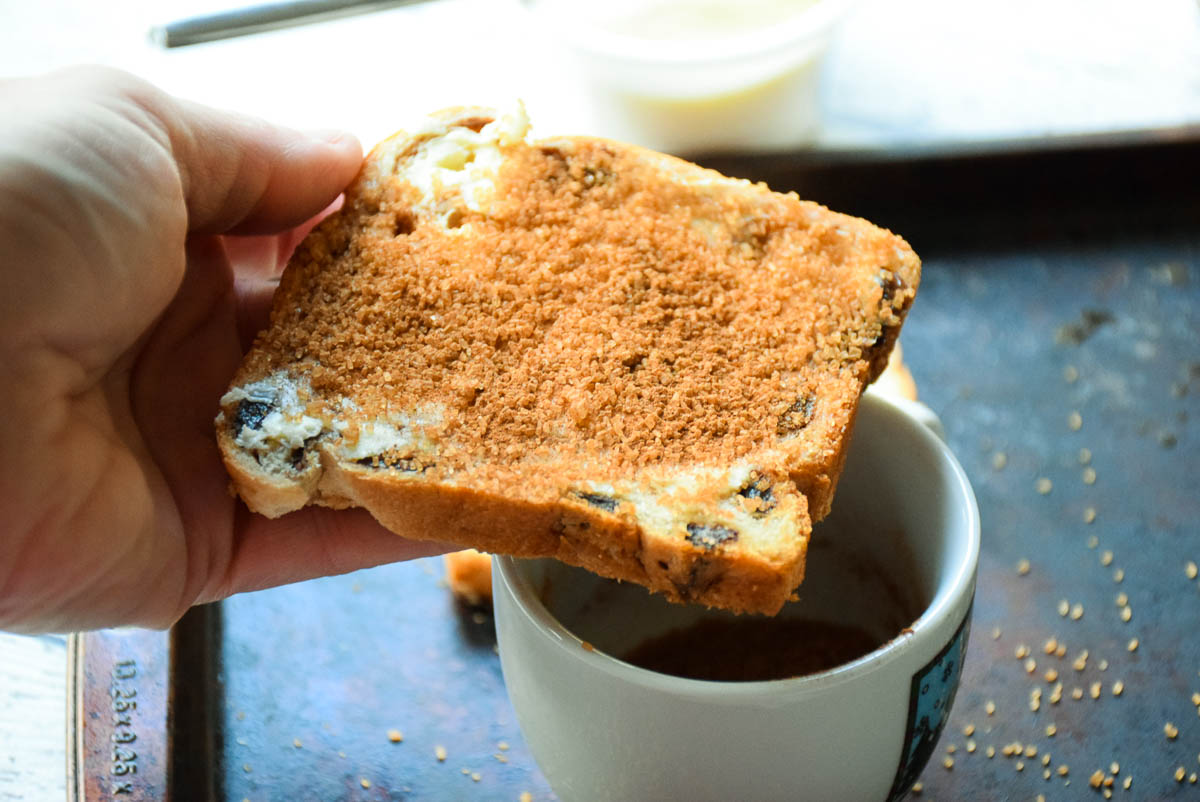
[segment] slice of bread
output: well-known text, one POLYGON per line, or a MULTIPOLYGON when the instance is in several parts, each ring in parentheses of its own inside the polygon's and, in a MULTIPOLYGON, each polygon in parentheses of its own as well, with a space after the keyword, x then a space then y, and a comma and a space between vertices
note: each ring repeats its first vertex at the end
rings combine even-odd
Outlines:
POLYGON ((339 211, 317 227, 293 254, 276 294, 269 328, 260 334, 222 400, 215 428, 236 492, 256 511, 274 517, 310 504, 363 507, 397 534, 520 556, 551 556, 607 576, 639 583, 672 599, 741 611, 775 613, 801 583, 811 523, 829 511, 861 393, 883 368, 919 282, 920 262, 904 240, 869 223, 642 148, 584 136, 530 141, 523 111, 498 118, 488 109, 457 109, 439 113, 419 132, 393 136, 372 150, 339 211))

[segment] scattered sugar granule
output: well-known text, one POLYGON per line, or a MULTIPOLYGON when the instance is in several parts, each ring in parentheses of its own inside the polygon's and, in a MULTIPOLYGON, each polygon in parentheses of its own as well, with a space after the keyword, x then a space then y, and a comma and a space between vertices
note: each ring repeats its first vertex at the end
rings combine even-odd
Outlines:
POLYGON ((1195 562, 1189 560, 1186 564, 1185 569, 1185 573, 1188 579, 1196 579, 1199 574, 1200 576, 1200 569, 1195 562))
POLYGON ((1164 724, 1164 732, 1167 738, 1173 740, 1178 737, 1178 728, 1172 723, 1169 721, 1164 724))
POLYGON ((1017 562, 1017 573, 1020 575, 1027 575, 1031 569, 1031 565, 1029 559, 1023 558, 1017 562))
POLYGON ((403 741, 403 735, 398 729, 388 729, 387 734, 388 740, 393 743, 399 743, 403 741))
POLYGON ((1079 431, 1081 428, 1083 423, 1081 414, 1078 411, 1072 410, 1068 416, 1068 426, 1073 431, 1079 431))
POLYGON ((1046 495, 1050 493, 1053 487, 1052 481, 1046 477, 1041 477, 1036 482, 1035 487, 1037 492, 1042 495, 1046 495))
POLYGON ((436 759, 440 762, 444 762, 447 757, 447 753, 445 747, 438 744, 435 748, 435 755, 436 759))
POLYGON ((1120 696, 1123 692, 1124 688, 1124 684, 1122 680, 1118 680, 1113 683, 1112 688, 1112 694, 1115 696, 1120 696))

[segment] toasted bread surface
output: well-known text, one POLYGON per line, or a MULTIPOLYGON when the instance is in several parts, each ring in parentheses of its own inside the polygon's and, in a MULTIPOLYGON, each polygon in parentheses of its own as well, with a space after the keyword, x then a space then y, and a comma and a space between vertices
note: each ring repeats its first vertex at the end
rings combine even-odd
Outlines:
POLYGON ((903 239, 861 220, 633 146, 581 136, 529 142, 521 116, 498 119, 483 109, 442 112, 424 131, 393 136, 372 150, 339 211, 315 229, 293 255, 277 293, 271 317, 223 398, 217 436, 239 495, 256 511, 275 516, 308 504, 363 506, 399 534, 523 556, 554 556, 608 576, 639 582, 672 598, 744 611, 775 612, 801 581, 811 521, 828 513, 861 391, 882 370, 919 281, 920 263, 903 239))

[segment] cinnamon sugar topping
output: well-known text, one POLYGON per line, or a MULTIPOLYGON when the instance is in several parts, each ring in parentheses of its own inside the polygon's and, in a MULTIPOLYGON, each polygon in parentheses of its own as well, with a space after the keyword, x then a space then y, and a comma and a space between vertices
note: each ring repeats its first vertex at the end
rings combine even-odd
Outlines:
POLYGON ((438 408, 443 416, 434 433, 442 468, 465 468, 481 458, 507 464, 587 456, 591 476, 602 463, 615 471, 681 463, 727 464, 814 428, 813 443, 831 426, 840 426, 889 331, 914 291, 896 274, 912 256, 900 239, 859 221, 786 196, 736 189, 745 185, 713 175, 711 185, 663 179, 636 149, 614 150, 597 140, 567 140, 562 146, 518 147, 505 154, 491 202, 479 212, 465 206, 432 218, 411 204, 414 188, 398 179, 366 182, 348 198, 345 210, 323 225, 294 258, 279 297, 295 297, 288 284, 303 284, 306 306, 279 304, 247 367, 259 376, 295 359, 319 397, 355 399, 357 419, 380 417, 421 406, 438 408))

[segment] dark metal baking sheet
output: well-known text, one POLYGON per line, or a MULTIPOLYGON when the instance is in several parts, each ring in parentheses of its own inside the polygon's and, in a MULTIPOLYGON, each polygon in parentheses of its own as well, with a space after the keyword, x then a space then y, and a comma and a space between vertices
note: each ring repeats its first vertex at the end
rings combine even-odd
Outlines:
MULTIPOLYGON (((1168 139, 1125 147, 1010 154, 914 155, 908 159, 771 157, 712 160, 713 165, 864 215, 907 236, 925 260, 924 280, 901 341, 924 400, 942 416, 951 445, 974 482, 983 519, 983 548, 972 638, 951 722, 920 781, 927 799, 1093 799, 1111 777, 1114 799, 1163 799, 1200 794, 1200 717, 1191 695, 1200 689, 1200 581, 1187 577, 1187 561, 1200 562, 1197 417, 1200 379, 1200 142, 1168 139), (1067 646, 1064 658, 1045 653, 1050 638, 1067 646), (1120 594, 1126 594, 1131 620, 1122 621, 1120 594), (1100 790, 1088 785, 1094 771, 1103 771, 1100 790)), ((522 741, 503 687, 490 615, 457 606, 440 583, 440 563, 433 559, 242 596, 192 612, 175 633, 173 791, 180 799, 507 799, 552 797, 522 741), (403 732, 403 743, 389 742, 392 727, 403 732)), ((871 755, 848 756, 847 770, 871 755)))
POLYGON ((491 613, 458 605, 443 586, 440 559, 433 558, 231 599, 208 613, 214 675, 206 708, 214 743, 211 782, 217 799, 278 800, 518 799, 526 791, 535 799, 550 799, 549 790, 525 748, 503 686, 491 613), (388 733, 398 730, 403 740, 393 743, 388 733))

